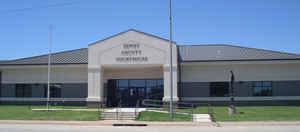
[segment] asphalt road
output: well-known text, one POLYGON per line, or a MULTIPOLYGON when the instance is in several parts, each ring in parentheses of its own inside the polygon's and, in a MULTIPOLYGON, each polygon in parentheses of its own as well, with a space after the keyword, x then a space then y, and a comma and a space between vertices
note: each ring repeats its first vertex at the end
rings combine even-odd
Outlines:
POLYGON ((225 126, 221 127, 205 126, 161 126, 133 127, 124 127, 102 126, 87 126, 65 125, 51 125, 29 124, 0 124, 0 132, 119 132, 117 131, 124 132, 202 132, 200 131, 207 132, 268 132, 299 132, 300 128, 300 126, 286 126, 288 125, 280 126, 225 126))

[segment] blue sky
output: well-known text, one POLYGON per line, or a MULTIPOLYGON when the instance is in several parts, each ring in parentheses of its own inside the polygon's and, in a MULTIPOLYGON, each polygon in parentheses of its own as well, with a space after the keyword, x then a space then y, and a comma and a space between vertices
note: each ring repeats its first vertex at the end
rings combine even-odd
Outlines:
MULTIPOLYGON (((53 24, 53 51, 56 52, 80 48, 85 48, 91 43, 105 38, 131 28, 159 36, 167 39, 169 34, 168 9, 168 0, 67 0, 1 0, 0 5, 0 60, 14 59, 39 55, 48 53, 49 28, 49 24, 53 24)), ((174 31, 174 39, 177 43, 182 45, 191 44, 195 45, 202 44, 228 44, 296 53, 300 54, 300 5, 300 0, 173 0, 174 23, 173 27, 174 31)))

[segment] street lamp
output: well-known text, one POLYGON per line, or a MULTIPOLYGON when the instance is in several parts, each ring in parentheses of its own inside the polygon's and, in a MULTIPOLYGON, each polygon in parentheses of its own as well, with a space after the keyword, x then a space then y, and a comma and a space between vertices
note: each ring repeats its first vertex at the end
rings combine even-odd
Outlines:
POLYGON ((170 117, 172 118, 174 117, 173 110, 173 62, 172 57, 173 59, 172 55, 173 57, 172 52, 172 0, 169 0, 169 13, 170 31, 169 38, 170 36, 169 40, 170 46, 170 95, 171 93, 170 98, 170 117))
POLYGON ((49 111, 49 107, 50 95, 50 82, 51 66, 51 57, 52 41, 52 26, 50 23, 49 30, 49 47, 48 62, 48 74, 47 89, 47 105, 46 103, 47 107, 48 112, 49 111))

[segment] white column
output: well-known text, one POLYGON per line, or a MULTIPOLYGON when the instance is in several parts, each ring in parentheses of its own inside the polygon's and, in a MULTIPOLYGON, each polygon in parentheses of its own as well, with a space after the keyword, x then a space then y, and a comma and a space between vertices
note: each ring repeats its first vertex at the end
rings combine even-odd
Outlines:
POLYGON ((87 101, 90 102, 96 102, 100 101, 100 102, 104 101, 104 94, 103 77, 103 68, 100 66, 96 66, 92 67, 89 67, 88 70, 88 96, 87 101))
MULTIPOLYGON (((164 94, 163 101, 170 101, 171 97, 170 84, 170 67, 169 65, 165 65, 163 66, 164 78, 164 94)), ((173 64, 173 101, 176 102, 180 99, 178 98, 177 94, 177 81, 178 83, 177 78, 177 66, 174 66, 173 64)))

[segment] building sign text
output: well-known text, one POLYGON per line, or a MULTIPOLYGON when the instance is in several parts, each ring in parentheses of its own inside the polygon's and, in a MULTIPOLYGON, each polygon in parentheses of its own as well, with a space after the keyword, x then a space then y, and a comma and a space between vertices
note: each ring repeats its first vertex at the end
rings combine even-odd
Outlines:
POLYGON ((146 62, 148 61, 148 57, 147 56, 143 56, 143 53, 141 49, 140 48, 140 44, 136 43, 132 44, 133 43, 129 44, 124 44, 122 45, 121 56, 116 58, 116 61, 119 62, 146 62))

